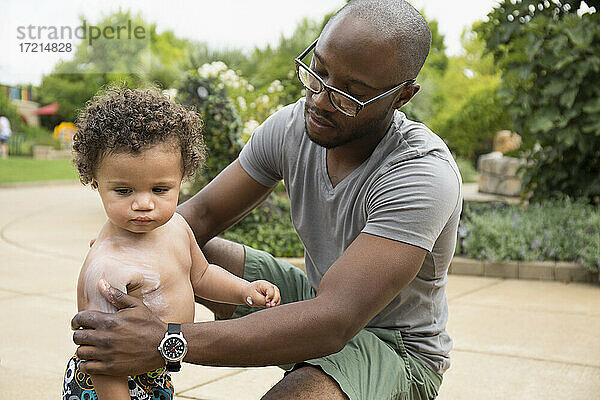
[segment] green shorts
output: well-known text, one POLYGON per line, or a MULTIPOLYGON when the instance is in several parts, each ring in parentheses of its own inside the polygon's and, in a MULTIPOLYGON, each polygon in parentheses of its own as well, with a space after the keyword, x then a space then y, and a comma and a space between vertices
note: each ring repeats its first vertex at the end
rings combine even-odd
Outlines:
MULTIPOLYGON (((336 381, 347 396, 352 400, 415 399, 435 399, 443 378, 423 362, 409 355, 404 347, 400 330, 379 328, 364 328, 340 351, 324 357, 308 360, 300 364, 280 366, 289 372, 306 364, 317 366, 336 381)), ((282 304, 315 298, 315 290, 311 287, 305 274, 299 269, 281 260, 276 259, 268 253, 245 246, 245 263, 244 278, 250 281, 265 279, 277 285, 281 292, 281 300, 282 304)), ((262 308, 242 305, 237 308, 232 318, 243 316, 262 308)))

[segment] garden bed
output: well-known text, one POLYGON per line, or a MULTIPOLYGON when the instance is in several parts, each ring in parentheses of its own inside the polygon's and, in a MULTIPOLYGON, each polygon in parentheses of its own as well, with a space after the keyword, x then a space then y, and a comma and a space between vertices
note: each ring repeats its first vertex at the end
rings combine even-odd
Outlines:
POLYGON ((510 261, 525 262, 548 261, 553 263, 566 262, 578 264, 590 272, 597 273, 600 268, 600 212, 597 207, 585 203, 564 198, 526 206, 507 205, 499 202, 485 203, 465 202, 459 228, 456 255, 482 261, 488 264, 506 263, 510 261))
MULTIPOLYGON (((597 282, 600 265, 600 212, 597 207, 565 198, 527 206, 511 205, 501 202, 479 202, 465 201, 459 227, 455 256, 450 273, 521 279, 537 279, 569 281, 597 282)), ((291 222, 289 212, 289 200, 282 190, 271 195, 269 199, 236 225, 222 235, 227 238, 269 252, 277 257, 303 257, 304 250, 291 222)))

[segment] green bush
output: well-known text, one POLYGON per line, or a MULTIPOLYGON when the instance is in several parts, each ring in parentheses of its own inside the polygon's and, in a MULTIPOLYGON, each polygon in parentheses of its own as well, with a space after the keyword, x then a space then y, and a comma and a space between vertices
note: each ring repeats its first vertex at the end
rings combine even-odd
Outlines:
POLYGON ((225 238, 240 243, 248 245, 257 249, 266 251, 277 257, 302 257, 304 254, 304 248, 296 233, 290 218, 290 204, 287 195, 279 195, 274 193, 269 196, 265 202, 254 210, 241 221, 222 235, 225 238))
POLYGON ((574 201, 567 197, 562 198, 533 204, 526 208, 506 205, 501 203, 473 203, 465 202, 458 235, 457 253, 465 256, 490 262, 511 260, 534 261, 550 260, 561 261, 576 261, 591 271, 600 271, 600 210, 596 207, 588 204, 582 200, 574 201))
POLYGON ((477 182, 478 175, 473 163, 469 160, 455 156, 455 160, 459 169, 462 179, 463 183, 472 183, 477 182))
POLYGON ((503 95, 511 113, 516 117, 514 130, 522 133, 525 142, 530 136, 540 143, 539 149, 530 154, 524 177, 525 190, 538 200, 563 194, 577 198, 582 197, 596 204, 600 202, 600 87, 597 83, 600 79, 600 12, 578 15, 575 11, 580 8, 581 0, 564 0, 560 6, 554 3, 526 0, 517 2, 504 0, 488 16, 488 22, 481 24, 479 31, 486 39, 488 51, 492 53, 497 64, 503 72, 503 95))
POLYGON ((492 151, 493 135, 500 130, 505 129, 511 126, 511 121, 504 105, 498 96, 496 87, 489 87, 481 90, 471 95, 458 112, 448 118, 438 132, 446 142, 453 153, 472 162, 476 162, 479 155, 492 151))
POLYGON ((25 140, 35 142, 39 140, 45 141, 49 138, 52 138, 52 133, 46 129, 42 127, 29 126, 25 126, 22 130, 25 140))
POLYGON ((195 179, 193 191, 197 191, 211 180, 228 165, 236 159, 243 145, 241 138, 241 120, 234 105, 227 95, 227 88, 218 78, 210 77, 201 77, 197 71, 189 71, 179 85, 176 100, 183 104, 196 110, 204 120, 204 139, 207 149, 207 158, 203 167, 195 179))
POLYGON ((20 154, 29 156, 32 155, 32 146, 37 145, 50 146, 57 150, 62 148, 62 144, 60 140, 54 138, 51 133, 46 129, 42 127, 24 126, 22 131, 24 136, 23 144, 22 142, 21 145, 20 154))

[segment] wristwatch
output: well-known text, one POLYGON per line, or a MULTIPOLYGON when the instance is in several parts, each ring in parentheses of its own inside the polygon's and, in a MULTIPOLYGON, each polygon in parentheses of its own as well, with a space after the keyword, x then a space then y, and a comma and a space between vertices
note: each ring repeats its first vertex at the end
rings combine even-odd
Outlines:
POLYGON ((166 362, 166 369, 170 372, 178 372, 181 368, 181 362, 187 352, 187 343, 181 331, 181 324, 168 323, 168 329, 158 348, 159 351, 166 362))

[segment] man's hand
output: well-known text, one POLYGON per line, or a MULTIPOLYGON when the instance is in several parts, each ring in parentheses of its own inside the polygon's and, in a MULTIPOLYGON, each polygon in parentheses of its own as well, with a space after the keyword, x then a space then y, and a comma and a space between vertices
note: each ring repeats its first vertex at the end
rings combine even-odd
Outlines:
POLYGON ((89 374, 124 376, 143 373, 164 366, 164 361, 157 348, 168 326, 155 316, 140 300, 130 296, 110 286, 105 280, 101 279, 99 283, 99 288, 104 297, 119 310, 115 313, 106 313, 88 310, 79 312, 71 321, 71 326, 74 331, 73 342, 79 346, 76 353, 79 358, 87 361, 79 363, 81 370, 89 374))
POLYGON ((265 280, 257 280, 250 283, 244 287, 243 293, 244 301, 251 306, 263 306, 268 308, 276 306, 280 304, 280 292, 277 286, 265 280))

